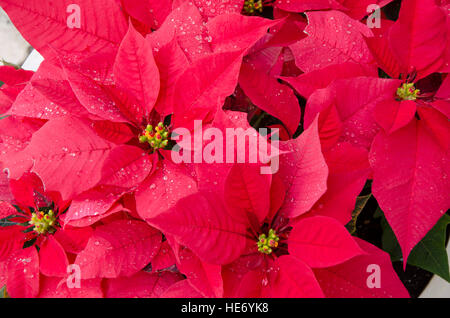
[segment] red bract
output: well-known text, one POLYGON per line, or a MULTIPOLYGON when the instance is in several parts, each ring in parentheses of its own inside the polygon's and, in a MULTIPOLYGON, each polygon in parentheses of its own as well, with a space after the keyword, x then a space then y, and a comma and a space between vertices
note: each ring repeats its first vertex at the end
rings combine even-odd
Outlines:
POLYGON ((305 28, 305 32, 310 36, 290 46, 294 54, 297 66, 304 72, 308 72, 322 68, 330 65, 348 62, 353 62, 361 64, 368 64, 372 62, 372 57, 362 36, 369 37, 372 35, 371 30, 358 21, 352 19, 343 13, 335 11, 328 11, 324 12, 314 12, 308 13, 309 25, 305 28))
MULTIPOLYGON (((127 26, 125 17, 120 10, 119 4, 115 1, 102 0, 92 3, 89 1, 78 1, 75 3, 68 1, 60 1, 57 4, 51 1, 18 1, 2 0, 0 4, 8 13, 29 43, 46 57, 52 55, 51 48, 80 52, 84 51, 97 52, 107 48, 117 48, 126 32, 127 26), (70 4, 88 8, 81 17, 80 27, 68 28, 68 19, 67 12, 70 4)), ((73 12, 74 8, 72 5, 70 12, 73 12)))
POLYGON ((360 239, 356 239, 357 244, 367 253, 356 257, 350 261, 336 266, 322 269, 315 269, 314 272, 326 296, 333 298, 351 297, 358 298, 371 297, 388 298, 394 297, 397 298, 408 298, 409 294, 393 270, 391 264, 389 255, 370 244, 360 239), (383 274, 383 288, 369 288, 367 282, 367 272, 360 269, 367 269, 374 264, 378 265, 383 274))
POLYGON ((160 247, 161 241, 161 234, 157 231, 141 221, 123 220, 118 220, 96 228, 92 235, 87 243, 86 247, 77 257, 75 263, 80 266, 82 277, 84 279, 88 279, 101 277, 114 278, 121 276, 130 276, 135 274, 146 266, 156 255, 160 247))

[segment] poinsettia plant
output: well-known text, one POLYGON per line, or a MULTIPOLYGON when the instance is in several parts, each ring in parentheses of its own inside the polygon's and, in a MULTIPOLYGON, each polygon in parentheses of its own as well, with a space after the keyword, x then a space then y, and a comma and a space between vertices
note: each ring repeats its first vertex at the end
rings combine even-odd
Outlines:
POLYGON ((0 0, 0 4, 26 40, 45 58, 35 72, 9 66, 0 66, 0 286, 2 297, 271 297, 275 298, 320 297, 417 297, 431 273, 450 281, 446 248, 449 200, 450 90, 450 3, 445 0, 363 1, 323 0, 144 0, 0 0), (415 285, 406 277, 412 272, 426 278, 415 285))

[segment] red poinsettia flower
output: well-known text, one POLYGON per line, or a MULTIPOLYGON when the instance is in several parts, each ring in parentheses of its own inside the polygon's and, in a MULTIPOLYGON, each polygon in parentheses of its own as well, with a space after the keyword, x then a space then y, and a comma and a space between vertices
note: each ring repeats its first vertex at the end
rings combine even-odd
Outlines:
MULTIPOLYGON (((314 280, 311 269, 307 265, 300 266, 302 261, 292 258, 296 246, 302 249, 295 239, 300 228, 309 228, 331 235, 339 244, 333 246, 331 237, 315 237, 310 239, 324 240, 322 245, 330 244, 330 250, 337 248, 340 253, 320 253, 301 251, 301 259, 311 266, 324 266, 337 264, 357 255, 361 252, 343 226, 336 221, 325 217, 312 218, 311 222, 318 221, 317 225, 325 223, 330 227, 328 231, 322 231, 311 226, 301 227, 302 222, 309 222, 300 220, 297 226, 293 224, 288 225, 288 219, 293 218, 307 211, 325 190, 318 188, 307 189, 307 180, 321 179, 326 183, 327 169, 320 152, 320 146, 316 129, 314 150, 306 152, 302 146, 308 138, 314 139, 309 132, 304 135, 292 145, 294 154, 290 154, 285 166, 280 167, 280 174, 286 176, 287 189, 283 191, 283 183, 278 176, 260 175, 260 165, 234 165, 229 172, 225 184, 225 200, 213 190, 195 193, 179 200, 177 204, 167 212, 145 219, 151 224, 161 229, 167 234, 173 236, 176 241, 192 250, 203 262, 222 265, 231 263, 251 251, 257 259, 274 259, 290 252, 290 256, 281 257, 279 263, 288 266, 299 266, 305 270, 297 274, 310 283, 313 292, 310 296, 322 296, 319 285, 314 280), (304 183, 293 182, 292 176, 302 177, 304 183), (317 168, 316 172, 307 169, 313 169, 317 168)), ((260 269, 262 274, 266 267, 262 265, 260 269)), ((288 293, 284 294, 280 291, 279 295, 292 296, 288 293)))
POLYGON ((11 190, 15 198, 15 205, 2 201, 1 226, 0 234, 4 237, 1 242, 2 248, 1 261, 5 263, 6 273, 6 284, 8 293, 13 297, 32 297, 37 296, 39 289, 39 283, 40 275, 63 278, 67 276, 70 255, 78 253, 83 249, 92 233, 92 228, 80 228, 64 227, 60 217, 68 209, 68 203, 63 201, 58 193, 44 191, 42 183, 36 175, 28 174, 16 181, 11 179, 10 184, 11 190))
MULTIPOLYGON (((448 120, 448 76, 434 72, 445 69, 446 39, 445 29, 446 21, 443 11, 432 1, 407 1, 402 4, 399 20, 393 23, 383 20, 383 29, 373 31, 376 36, 365 39, 379 67, 392 77, 397 78, 402 74, 401 79, 384 79, 374 77, 369 66, 353 64, 337 64, 303 74, 296 78, 283 78, 308 99, 305 116, 305 126, 309 127, 318 113, 322 146, 328 157, 337 155, 331 148, 338 143, 348 143, 357 148, 366 148, 369 152, 370 165, 373 172, 373 193, 398 238, 403 250, 405 264, 412 248, 421 240, 448 208, 449 204, 446 192, 448 185, 448 141, 449 131, 448 120), (428 35, 440 33, 436 38, 428 35), (412 35, 412 29, 419 30, 412 35), (415 28, 405 27, 414 24, 415 28), (431 203, 429 197, 435 198, 431 203)), ((348 220, 348 213, 344 220, 348 220)))

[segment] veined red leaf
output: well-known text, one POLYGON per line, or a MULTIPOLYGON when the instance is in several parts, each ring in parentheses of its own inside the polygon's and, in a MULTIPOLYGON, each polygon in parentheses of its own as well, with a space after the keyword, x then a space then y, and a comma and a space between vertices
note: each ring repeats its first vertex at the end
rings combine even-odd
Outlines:
POLYGON ((331 267, 313 270, 327 298, 389 298, 393 297, 398 298, 409 298, 408 292, 398 277, 392 266, 391 260, 389 255, 376 247, 362 240, 355 237, 356 242, 366 253, 366 255, 360 255, 347 262, 331 267), (377 273, 380 274, 379 279, 380 284, 378 288, 371 288, 368 282, 375 283, 370 281, 377 273))
POLYGON ((309 23, 304 31, 310 36, 290 46, 295 57, 296 65, 305 72, 309 72, 315 70, 334 64, 339 64, 347 62, 353 62, 359 64, 368 64, 372 62, 373 58, 363 38, 373 36, 372 31, 366 26, 358 21, 352 19, 340 11, 331 11, 309 12, 307 15, 309 23))
POLYGON ((21 170, 16 171, 16 164, 22 165, 32 160, 33 164, 29 163, 31 170, 41 178, 47 191, 59 191, 64 199, 68 199, 89 189, 97 184, 101 177, 101 172, 98 168, 109 155, 112 145, 96 135, 85 123, 75 118, 63 117, 48 122, 38 131, 34 134, 29 145, 23 151, 16 161, 14 159, 4 166, 18 179, 21 175, 21 170))
POLYGON ((177 102, 174 106, 175 115, 173 119, 175 127, 186 127, 182 124, 187 120, 196 119, 203 119, 210 113, 215 114, 219 108, 224 104, 225 98, 233 93, 237 84, 242 58, 242 52, 213 54, 194 63, 181 75, 177 82, 174 97, 177 102), (196 115, 196 111, 199 118, 191 118, 196 115))
POLYGON ((43 242, 40 246, 39 256, 40 264, 40 269, 41 273, 47 276, 65 277, 67 273, 67 268, 69 264, 67 256, 63 248, 59 242, 50 234, 43 242))
POLYGON ((272 20, 259 17, 250 17, 235 13, 220 15, 210 20, 207 24, 209 35, 212 39, 211 45, 215 53, 244 50, 248 50, 261 38, 268 33, 268 29, 280 23, 283 19, 277 20, 272 20))
POLYGON ((7 262, 7 291, 10 296, 14 298, 31 298, 36 297, 39 291, 39 260, 38 253, 35 247, 33 246, 28 248, 18 250, 11 255, 7 262))
POLYGON ((389 43, 399 62, 403 66, 403 70, 410 71, 412 66, 418 74, 417 79, 422 78, 438 70, 442 67, 445 60, 445 50, 447 41, 446 26, 446 16, 443 11, 434 0, 405 0, 402 3, 398 19, 389 32, 389 43))
POLYGON ((108 279, 106 283, 106 298, 158 298, 171 286, 182 279, 182 275, 173 272, 167 271, 159 273, 149 273, 142 271, 130 277, 120 277, 113 279, 108 279))
POLYGON ((178 282, 174 284, 166 290, 166 292, 161 295, 161 298, 202 298, 202 296, 198 291, 194 289, 187 279, 178 282))
POLYGON ((291 88, 278 82, 275 78, 268 75, 262 70, 256 69, 246 63, 242 64, 239 80, 239 84, 245 93, 256 106, 282 121, 285 125, 291 136, 295 133, 300 123, 301 111, 297 98, 291 88))
POLYGON ((121 88, 132 94, 143 107, 144 113, 137 118, 147 117, 153 108, 158 97, 160 86, 160 75, 153 55, 153 51, 149 42, 145 40, 143 36, 136 31, 131 23, 130 23, 128 32, 123 40, 118 52, 114 66, 114 74, 117 85, 121 88))
POLYGON ((101 280, 99 279, 80 280, 80 288, 69 288, 67 285, 67 278, 49 277, 42 276, 41 283, 39 294, 37 298, 103 298, 103 292, 101 288, 101 280))
POLYGON ((195 181, 184 166, 174 164, 169 161, 163 161, 156 169, 152 175, 140 185, 135 194, 137 211, 140 217, 144 220, 150 219, 164 212, 166 212, 176 204, 178 200, 182 198, 197 192, 197 185, 195 181))
POLYGON ((283 213, 288 217, 296 217, 308 211, 325 192, 327 188, 328 169, 321 151, 320 141, 318 131, 318 120, 317 117, 313 124, 298 138, 280 145, 282 150, 289 152, 280 156, 280 169, 279 173, 286 187, 286 193, 285 202, 282 208, 283 213))
POLYGON ((450 205, 448 191, 450 185, 448 179, 450 173, 449 168, 448 148, 444 150, 430 132, 424 121, 415 119, 406 126, 389 135, 381 131, 374 140, 369 158, 373 171, 373 178, 372 191, 395 234, 402 249, 405 264, 412 249, 426 234, 446 211, 450 205))
POLYGON ((320 268, 332 266, 342 263, 356 256, 364 254, 364 253, 343 225, 331 218, 321 216, 309 217, 300 220, 294 224, 288 239, 289 254, 301 260, 313 268, 320 268))
POLYGON ((118 47, 127 30, 127 23, 116 0, 100 0, 95 2, 84 0, 61 0, 57 2, 49 0, 1 0, 0 5, 8 14, 15 25, 30 44, 44 56, 50 54, 49 46, 61 50, 81 52, 87 50, 94 52, 107 48, 118 47), (79 25, 75 23, 78 19, 79 25))
POLYGON ((329 175, 327 183, 327 191, 314 206, 311 213, 322 215, 334 218, 339 221, 344 225, 348 223, 351 219, 357 197, 363 188, 365 183, 371 172, 370 166, 368 160, 368 151, 363 148, 357 147, 345 142, 336 144, 336 145, 323 153, 329 169, 329 175))
POLYGON ((204 195, 199 193, 180 199, 178 202, 169 212, 161 214, 147 221, 161 230, 165 233, 172 235, 179 243, 188 247, 205 262, 219 265, 229 263, 238 257, 245 247, 247 240, 245 236, 247 229, 246 224, 239 223, 229 215, 227 213, 220 198, 208 194, 204 195))
POLYGON ((134 146, 125 145, 121 145, 112 149, 104 162, 102 169, 102 177, 99 184, 127 188, 132 188, 138 185, 146 179, 152 169, 152 161, 150 155, 146 154, 142 149, 134 146))
POLYGON ((257 217, 259 222, 263 222, 269 212, 270 204, 270 194, 272 175, 267 175, 261 174, 261 165, 249 164, 234 164, 227 177, 225 184, 225 201, 231 215, 243 223, 248 222, 247 213, 250 213, 257 217))
POLYGON ((319 284, 316 279, 312 270, 303 262, 290 255, 280 256, 275 262, 273 266, 279 269, 269 276, 270 290, 270 296, 276 298, 323 298, 324 296, 319 284))
POLYGON ((312 10, 337 9, 345 9, 345 7, 336 0, 277 0, 274 6, 285 11, 298 12, 302 12, 312 10))
POLYGON ((152 228, 142 221, 123 220, 119 220, 96 228, 86 247, 77 257, 75 263, 80 266, 82 278, 87 279, 100 277, 109 278, 115 278, 121 276, 132 276, 149 264, 160 248, 162 236, 160 232, 152 228))

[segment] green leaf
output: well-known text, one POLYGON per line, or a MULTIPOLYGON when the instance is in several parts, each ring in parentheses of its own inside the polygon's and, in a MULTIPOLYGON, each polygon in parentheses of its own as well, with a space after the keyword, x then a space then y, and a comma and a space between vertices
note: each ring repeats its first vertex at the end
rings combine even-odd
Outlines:
POLYGON ((12 63, 5 61, 7 60, 1 59, 0 62, 5 66, 11 66, 13 67, 17 70, 21 69, 21 67, 19 65, 12 63))
MULTIPOLYGON (((37 238, 34 238, 28 241, 24 242, 23 247, 23 249, 25 249, 34 245, 37 240, 37 238)), ((39 250, 37 246, 36 248, 39 250)))
POLYGON ((2 286, 4 287, 0 288, 0 298, 9 298, 9 296, 6 290, 6 286, 2 286))
MULTIPOLYGON (((411 252, 407 262, 409 264, 424 269, 437 275, 450 282, 450 273, 447 253, 445 244, 446 242, 446 233, 447 227, 450 223, 450 217, 446 213, 418 244, 414 248, 411 252)), ((398 261, 402 261, 402 254, 400 246, 392 230, 384 216, 383 215, 381 222, 383 229, 382 242, 383 250, 389 253, 393 262, 398 261)))
POLYGON ((360 214, 364 208, 371 196, 371 194, 363 196, 359 196, 357 197, 355 207, 352 213, 352 219, 346 226, 347 230, 352 234, 356 231, 356 227, 357 219, 360 214))
POLYGON ((450 223, 450 216, 444 215, 431 230, 415 247, 408 258, 408 263, 426 270, 438 275, 450 283, 450 273, 447 253, 445 244, 446 240, 446 231, 447 227, 450 223))
POLYGON ((17 218, 22 218, 23 220, 24 216, 22 215, 10 215, 2 219, 0 219, 0 227, 5 227, 17 225, 24 226, 29 226, 29 224, 28 222, 20 223, 13 221, 10 220, 17 218))
POLYGON ((377 208, 375 215, 381 218, 380 224, 383 229, 382 240, 382 244, 383 250, 389 253, 391 258, 391 262, 402 261, 403 259, 401 248, 394 233, 392 229, 388 223, 381 209, 377 208))
POLYGON ((0 227, 5 227, 17 225, 17 222, 11 221, 11 216, 8 216, 8 217, 1 219, 0 220, 0 227))

